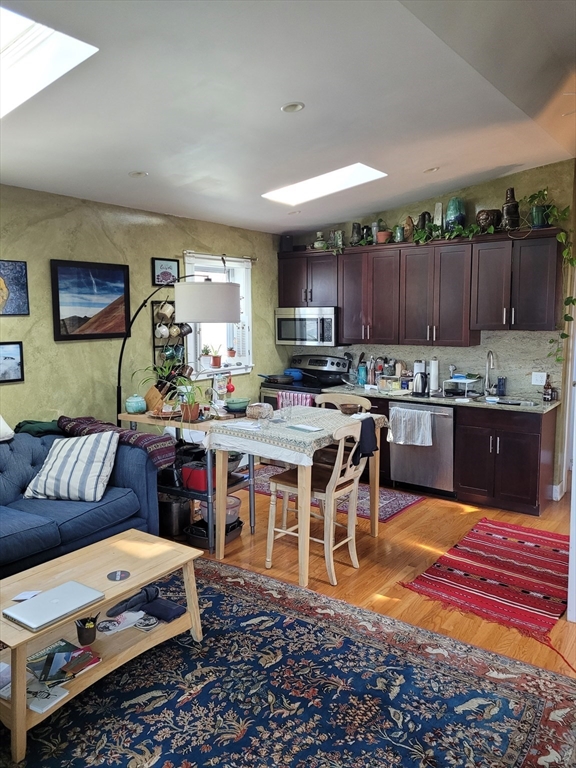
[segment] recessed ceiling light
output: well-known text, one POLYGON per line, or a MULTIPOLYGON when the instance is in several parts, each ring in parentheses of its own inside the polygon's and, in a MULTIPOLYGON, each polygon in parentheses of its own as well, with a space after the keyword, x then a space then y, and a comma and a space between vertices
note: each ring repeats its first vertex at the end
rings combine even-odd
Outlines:
POLYGON ((0 7, 0 118, 4 116, 29 99, 98 51, 95 47, 0 7))
POLYGON ((288 215, 296 215, 301 213, 301 211, 299 210, 294 210, 296 211, 292 211, 288 212, 288 215))
POLYGON ((133 171, 128 173, 129 176, 133 178, 139 178, 146 177, 150 174, 148 172, 140 171, 133 171))
POLYGON ((439 167, 432 167, 422 171, 425 173, 433 173, 438 171, 439 169, 439 167))
POLYGON ((387 176, 387 174, 360 163, 355 164, 300 182, 263 194, 262 197, 278 202, 290 205, 295 205, 325 196, 387 176))
POLYGON ((280 107, 281 111, 288 113, 299 112, 305 108, 305 104, 301 102, 290 102, 280 107))

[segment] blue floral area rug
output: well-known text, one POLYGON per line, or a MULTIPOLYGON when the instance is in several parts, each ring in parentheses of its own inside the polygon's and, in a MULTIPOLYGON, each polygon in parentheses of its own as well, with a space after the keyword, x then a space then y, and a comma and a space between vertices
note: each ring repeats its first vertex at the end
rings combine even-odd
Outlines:
MULTIPOLYGON (((522 768, 563 768, 576 765, 576 680, 520 663, 309 591, 217 562, 200 559, 196 563, 204 639, 199 645, 187 633, 156 647, 99 681, 29 732, 27 756, 20 768, 110 766, 130 768, 254 768, 522 768)), ((181 578, 178 573, 158 583, 164 597, 185 602, 181 578)), ((2 729, 0 765, 10 766, 8 731, 2 729)), ((107 641, 101 636, 94 647, 107 641)))

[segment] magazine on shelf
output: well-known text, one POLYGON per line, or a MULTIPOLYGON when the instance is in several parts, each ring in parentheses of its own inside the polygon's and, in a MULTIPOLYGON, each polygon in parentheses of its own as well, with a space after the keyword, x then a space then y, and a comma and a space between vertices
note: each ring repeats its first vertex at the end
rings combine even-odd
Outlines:
MULTIPOLYGON (((32 673, 27 670, 27 680, 26 684, 27 702, 28 708, 39 713, 43 713, 69 694, 69 690, 56 686, 50 687, 45 683, 38 680, 32 673)), ((7 700, 11 700, 11 668, 9 664, 0 662, 0 683, 3 683, 0 693, 1 698, 7 700)))
POLYGON ((60 640, 27 658, 27 667, 39 681, 44 682, 49 686, 65 683, 101 661, 100 657, 94 652, 90 646, 79 647, 65 640, 60 640))

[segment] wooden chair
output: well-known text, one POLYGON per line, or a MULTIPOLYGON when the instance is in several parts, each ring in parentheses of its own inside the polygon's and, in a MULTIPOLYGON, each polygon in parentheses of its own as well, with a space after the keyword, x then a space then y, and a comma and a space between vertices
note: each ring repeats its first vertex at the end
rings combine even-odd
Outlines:
MULTIPOLYGON (((333 405, 338 409, 343 405, 357 405, 360 412, 366 412, 371 410, 372 404, 368 398, 356 395, 341 393, 324 393, 316 396, 316 405, 325 409, 326 404, 333 405)), ((330 445, 316 452, 314 456, 314 462, 332 466, 336 458, 336 445, 330 445)))
POLYGON ((327 404, 333 405, 338 408, 342 405, 358 405, 361 412, 371 411, 372 405, 369 399, 361 396, 342 393, 325 393, 323 394, 316 395, 315 401, 317 406, 323 407, 327 404))
MULTIPOLYGON (((336 459, 333 465, 312 465, 311 493, 320 503, 319 513, 311 511, 311 518, 324 519, 324 538, 320 539, 310 536, 310 540, 323 544, 327 571, 330 583, 336 585, 333 555, 334 550, 347 543, 353 567, 359 568, 355 542, 356 514, 359 480, 367 460, 363 457, 357 466, 352 463, 352 455, 360 440, 361 423, 358 421, 341 427, 334 432, 334 439, 337 445, 336 459), (336 518, 338 501, 349 493, 347 524, 337 523, 336 518), (347 529, 346 537, 336 544, 335 540, 336 527, 347 529)), ((298 513, 297 507, 288 509, 289 495, 298 493, 298 469, 291 469, 270 478, 270 488, 271 492, 266 557, 265 564, 267 569, 272 567, 272 553, 274 540, 285 535, 299 536, 298 523, 288 527, 288 511, 298 513), (276 527, 276 503, 278 491, 283 491, 281 527, 276 527)))

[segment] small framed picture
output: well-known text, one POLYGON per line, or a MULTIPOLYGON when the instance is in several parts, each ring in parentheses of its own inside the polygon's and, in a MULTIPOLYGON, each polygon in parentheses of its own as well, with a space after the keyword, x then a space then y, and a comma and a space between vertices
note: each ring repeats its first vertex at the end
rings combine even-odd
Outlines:
POLYGON ((27 276, 27 263, 23 261, 0 260, 0 315, 30 315, 29 306, 27 276))
POLYGON ((25 381, 24 380, 23 346, 22 342, 0 342, 0 383, 19 382, 25 381))
POLYGON ((173 283, 175 281, 179 279, 179 261, 176 259, 164 259, 152 258, 152 285, 159 286, 173 283))

